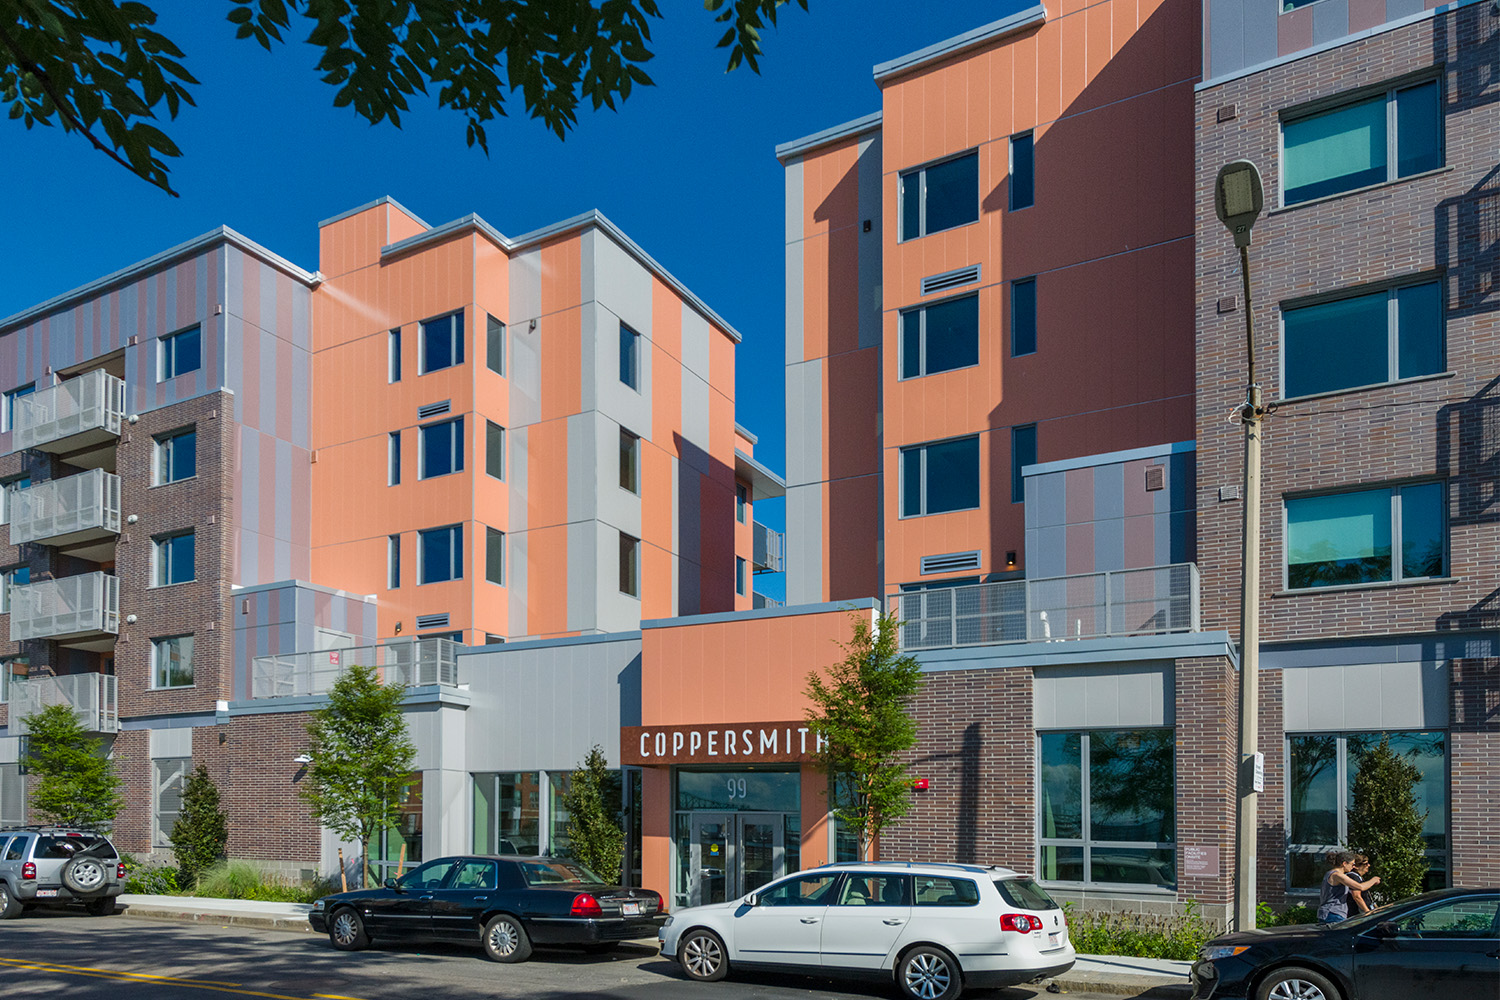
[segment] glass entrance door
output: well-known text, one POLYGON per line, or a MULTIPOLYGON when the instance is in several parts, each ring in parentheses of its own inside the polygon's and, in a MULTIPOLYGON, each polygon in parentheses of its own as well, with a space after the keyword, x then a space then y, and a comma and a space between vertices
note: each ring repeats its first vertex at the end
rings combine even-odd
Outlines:
POLYGON ((782 814, 741 813, 737 815, 736 873, 738 882, 731 898, 754 891, 786 873, 784 850, 784 820, 782 814))
POLYGON ((734 835, 733 814, 716 812, 693 812, 691 822, 692 836, 689 875, 690 905, 696 906, 727 901, 729 897, 730 855, 734 835))
POLYGON ((729 901, 754 890, 786 874, 783 815, 778 813, 743 813, 694 811, 691 815, 691 856, 688 874, 690 906, 729 901))

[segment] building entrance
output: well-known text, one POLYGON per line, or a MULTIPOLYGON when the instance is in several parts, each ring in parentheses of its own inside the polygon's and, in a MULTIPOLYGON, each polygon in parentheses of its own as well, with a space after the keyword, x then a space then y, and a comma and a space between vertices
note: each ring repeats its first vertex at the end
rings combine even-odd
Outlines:
POLYGON ((679 908, 733 900, 799 868, 800 850, 800 774, 795 770, 718 771, 678 769, 676 776, 676 813, 674 902, 679 908))

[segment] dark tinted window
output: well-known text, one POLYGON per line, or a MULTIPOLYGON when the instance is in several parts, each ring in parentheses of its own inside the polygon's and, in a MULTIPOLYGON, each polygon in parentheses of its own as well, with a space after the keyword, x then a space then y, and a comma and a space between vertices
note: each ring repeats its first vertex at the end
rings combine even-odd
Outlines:
POLYGON ((411 890, 440 888, 454 867, 454 859, 441 859, 423 865, 400 879, 399 883, 404 889, 411 890))
POLYGON ((482 860, 466 860, 460 862, 452 886, 455 890, 493 890, 499 887, 495 862, 482 860))
POLYGON ((94 856, 111 858, 116 856, 113 848, 103 837, 85 836, 40 836, 33 857, 37 859, 67 859, 84 850, 102 844, 102 848, 93 852, 94 856))
POLYGON ((1011 144, 1010 208, 1014 210, 1031 206, 1034 202, 1034 172, 1033 133, 1011 137, 1011 144))
POLYGON ((1036 279, 1019 280, 1012 284, 1011 307, 1011 349, 1013 357, 1035 353, 1037 349, 1037 316, 1036 279))
POLYGON ((925 232, 932 233, 974 222, 978 219, 978 155, 975 153, 926 168, 926 221, 925 232))
POLYGON ((1050 895, 1029 878, 997 879, 995 884, 1005 902, 1012 906, 1033 910, 1052 910, 1060 908, 1050 895))
POLYGON ((519 863, 527 885, 605 884, 600 877, 578 862, 569 860, 536 860, 519 863))
POLYGON ((23 856, 28 839, 27 837, 21 836, 13 839, 8 848, 5 854, 5 860, 10 861, 20 860, 23 856))
POLYGON ((902 378, 909 378, 972 366, 978 364, 979 318, 979 296, 973 295, 906 312, 902 317, 902 378))

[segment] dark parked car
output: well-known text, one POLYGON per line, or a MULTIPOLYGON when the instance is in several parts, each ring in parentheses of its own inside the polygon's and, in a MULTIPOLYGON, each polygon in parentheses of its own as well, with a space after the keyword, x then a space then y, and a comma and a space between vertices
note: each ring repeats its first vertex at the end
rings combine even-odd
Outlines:
POLYGON ((1190 971, 1196 1000, 1409 1000, 1420 997, 1500 997, 1500 889, 1452 889, 1429 892, 1355 918, 1325 926, 1300 925, 1228 934, 1208 942, 1190 971))
POLYGON ((625 939, 654 938, 666 915, 662 897, 653 890, 609 885, 577 861, 557 858, 501 856, 461 856, 429 861, 398 879, 388 879, 383 887, 338 893, 316 901, 308 919, 316 932, 327 932, 334 947, 347 951, 367 947, 374 939, 408 941, 439 940, 480 945, 491 960, 508 963, 525 961, 535 946, 568 945, 602 953, 625 939))

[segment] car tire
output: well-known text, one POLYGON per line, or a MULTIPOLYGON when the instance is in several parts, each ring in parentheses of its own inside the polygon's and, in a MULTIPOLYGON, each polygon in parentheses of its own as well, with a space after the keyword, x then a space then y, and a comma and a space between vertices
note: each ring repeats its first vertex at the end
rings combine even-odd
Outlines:
POLYGON ((962 974, 957 961, 946 951, 932 946, 920 946, 904 954, 897 965, 897 984, 903 996, 913 1000, 954 1000, 963 990, 962 974))
POLYGON ((1262 980, 1255 993, 1257 1000, 1342 1000, 1342 994, 1334 984, 1323 974, 1301 967, 1287 967, 1273 971, 1262 980))
POLYGON ((105 897, 98 899, 90 900, 85 903, 85 911, 92 916, 110 916, 116 914, 116 901, 114 897, 105 897))
POLYGON ((361 916, 353 907, 344 906, 336 910, 329 917, 329 938, 333 947, 339 950, 350 951, 361 950, 369 946, 370 940, 361 916))
POLYGON ((490 918, 483 930, 482 943, 487 959, 506 964, 524 962, 532 953, 532 945, 526 932, 517 918, 507 914, 500 914, 490 918))
POLYGON ((107 888, 107 874, 103 862, 96 858, 85 856, 71 859, 63 865, 61 872, 61 881, 74 894, 82 896, 95 896, 107 888))
POLYGON ((13 919, 19 917, 23 911, 24 907, 11 893, 9 886, 3 882, 0 882, 0 919, 13 919))
POLYGON ((679 943, 678 948, 679 963, 685 975, 692 980, 703 982, 713 982, 721 980, 728 974, 729 964, 725 947, 721 938, 712 932, 704 929, 697 929, 687 933, 679 943))

